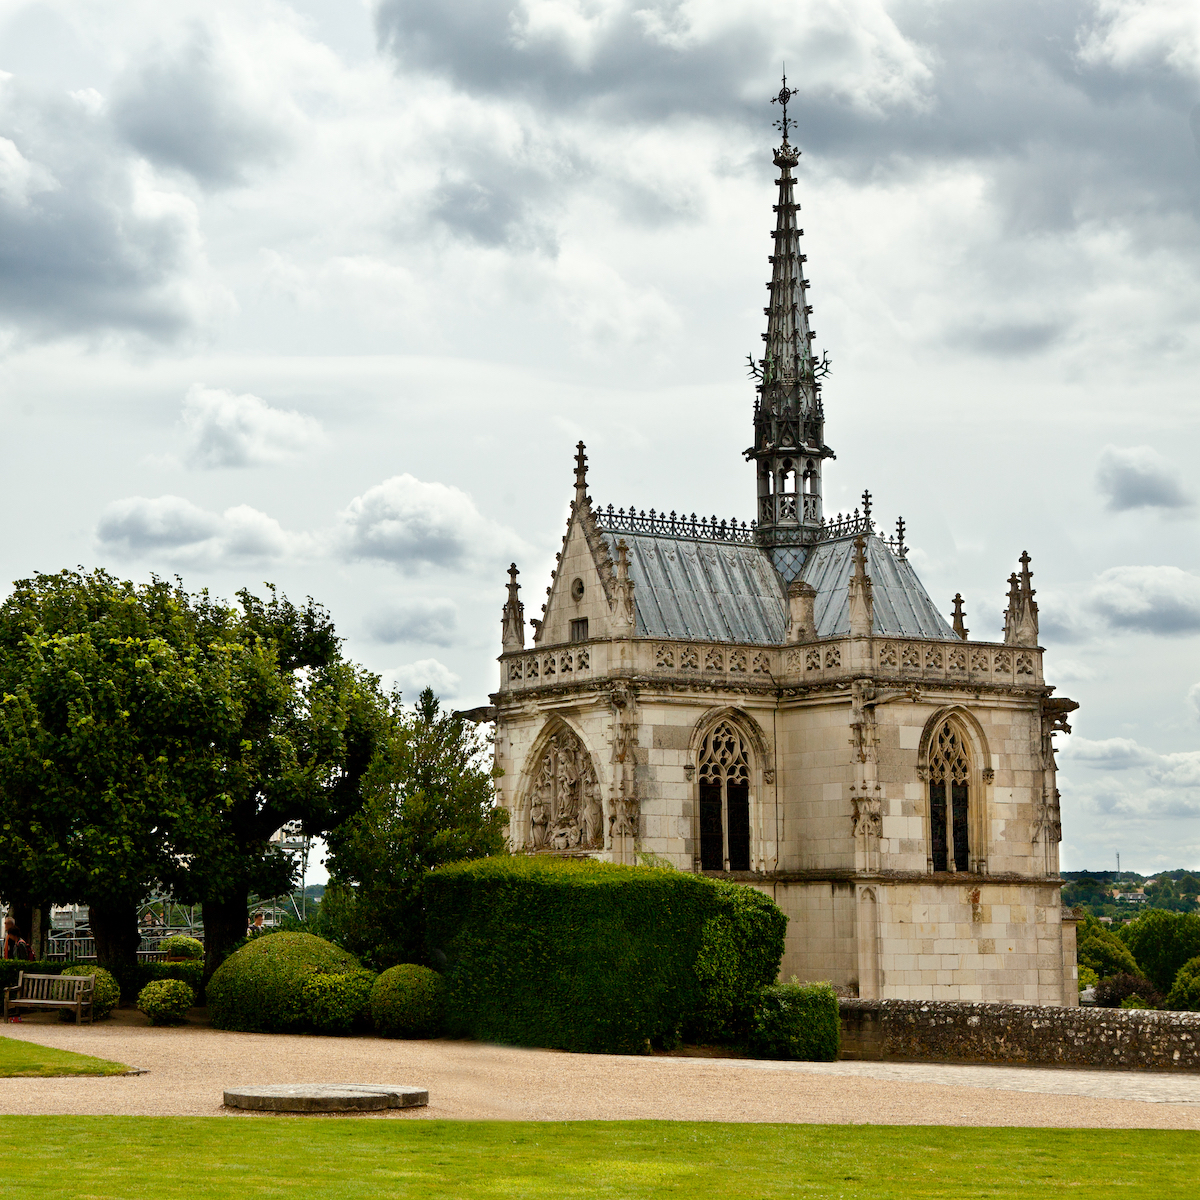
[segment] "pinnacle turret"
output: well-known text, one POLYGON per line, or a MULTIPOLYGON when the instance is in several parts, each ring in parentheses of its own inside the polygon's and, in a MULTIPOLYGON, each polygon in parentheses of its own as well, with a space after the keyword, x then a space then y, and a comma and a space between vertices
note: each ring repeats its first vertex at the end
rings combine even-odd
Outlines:
POLYGON ((781 118, 776 124, 784 136, 772 158, 779 171, 771 278, 769 304, 764 310, 767 320, 764 357, 752 366, 759 393, 754 412, 754 444, 745 454, 758 464, 758 541, 771 548, 776 567, 789 578, 803 553, 786 548, 804 546, 814 541, 823 522, 821 472, 823 460, 834 455, 824 443, 820 382, 829 367, 826 359, 816 360, 812 345, 815 335, 808 322, 812 311, 807 298, 808 280, 804 276, 805 255, 799 250, 803 230, 798 226, 793 174, 801 154, 788 140, 787 102, 797 93, 787 87, 785 74, 781 90, 772 102, 781 104, 781 118))

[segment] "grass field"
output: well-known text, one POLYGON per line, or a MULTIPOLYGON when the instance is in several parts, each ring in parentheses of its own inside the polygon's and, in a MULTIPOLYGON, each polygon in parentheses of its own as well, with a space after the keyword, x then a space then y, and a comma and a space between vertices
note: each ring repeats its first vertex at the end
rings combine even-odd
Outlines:
POLYGON ((0 1077, 37 1077, 123 1074, 129 1069, 125 1065, 97 1058, 51 1048, 0 1035, 0 1077))
POLYGON ((980 1200, 1072 1196, 1192 1198, 1198 1194, 1199 1135, 1193 1132, 920 1127, 766 1125, 658 1122, 522 1123, 267 1117, 233 1118, 0 1117, 0 1171, 6 1200, 36 1200, 77 1196, 95 1200, 155 1200, 308 1196, 318 1200, 534 1198, 609 1197, 618 1200, 667 1196, 757 1200, 775 1197, 980 1200))

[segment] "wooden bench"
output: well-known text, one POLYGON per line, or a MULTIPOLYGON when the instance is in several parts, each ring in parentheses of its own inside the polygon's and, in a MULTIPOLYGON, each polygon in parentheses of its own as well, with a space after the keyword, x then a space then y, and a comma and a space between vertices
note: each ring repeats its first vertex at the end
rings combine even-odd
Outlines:
POLYGON ((5 989, 3 1008, 4 1022, 8 1022, 10 1010, 62 1008, 74 1010, 77 1025, 81 1023, 85 1009, 88 1021, 92 1022, 93 997, 95 976, 65 976, 28 974, 21 972, 16 986, 5 989))

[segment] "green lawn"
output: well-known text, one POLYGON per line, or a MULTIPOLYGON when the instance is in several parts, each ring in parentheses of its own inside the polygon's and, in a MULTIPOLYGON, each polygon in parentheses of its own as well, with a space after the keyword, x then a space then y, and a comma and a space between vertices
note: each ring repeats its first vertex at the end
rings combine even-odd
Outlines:
POLYGON ((97 1058, 51 1048, 0 1035, 0 1077, 35 1077, 121 1074, 129 1070, 125 1065, 97 1058))
POLYGON ((1076 1131, 979 1128, 771 1125, 654 1122, 513 1123, 273 1117, 192 1118, 0 1117, 0 1170, 6 1200, 76 1196, 96 1200, 154 1200, 304 1196, 320 1200, 531 1198, 607 1197, 618 1200, 667 1196, 757 1200, 778 1197, 836 1197, 887 1200, 1077 1197, 1194 1198, 1197 1194, 1198 1141, 1196 1133, 1116 1130, 1076 1131))

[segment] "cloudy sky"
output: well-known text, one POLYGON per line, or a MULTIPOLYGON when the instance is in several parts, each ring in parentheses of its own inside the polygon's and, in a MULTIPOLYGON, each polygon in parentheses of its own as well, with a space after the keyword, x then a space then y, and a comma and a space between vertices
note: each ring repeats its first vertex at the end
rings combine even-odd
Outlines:
POLYGON ((903 513, 919 571, 942 609, 961 590, 973 637, 998 637, 1008 575, 1022 550, 1032 553, 1050 681, 1083 704, 1062 759, 1065 868, 1200 866, 1200 498, 1197 381, 1200 341, 1200 12, 1192 0, 648 0, 174 0, 0 0, 0 580, 81 563, 137 578, 169 572, 223 595, 266 580, 329 605, 353 655, 409 692, 427 682, 456 705, 481 704, 495 684, 505 565, 516 558, 535 616, 567 513, 575 440, 588 442, 596 501, 751 517, 754 475, 743 461, 753 395, 743 360, 759 350, 773 204, 770 98, 786 61, 804 157, 799 170, 818 346, 829 351, 827 511, 851 507, 865 486, 887 524, 903 513))

